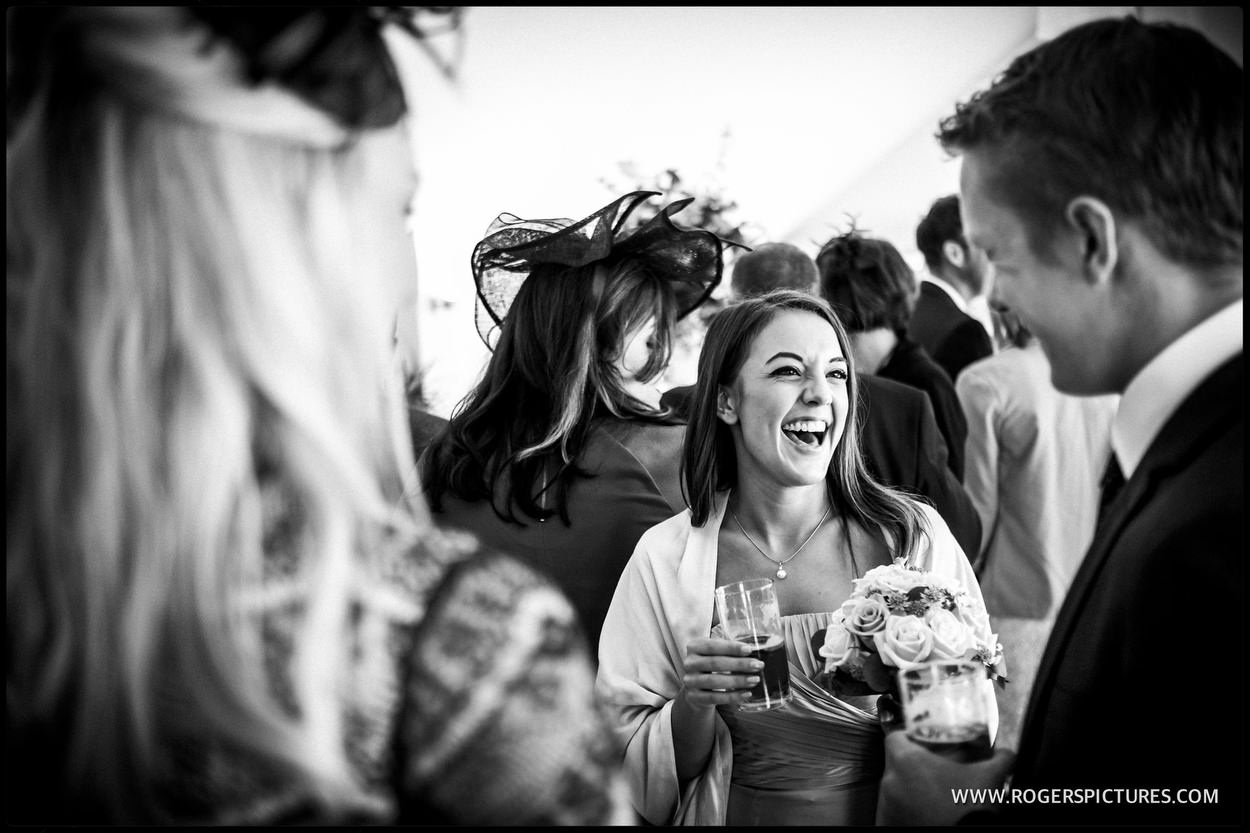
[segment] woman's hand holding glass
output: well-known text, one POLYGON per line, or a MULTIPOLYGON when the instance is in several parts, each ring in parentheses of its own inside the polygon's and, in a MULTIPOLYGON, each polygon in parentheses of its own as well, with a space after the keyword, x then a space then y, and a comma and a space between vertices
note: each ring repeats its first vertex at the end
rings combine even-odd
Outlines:
POLYGON ((700 637, 687 642, 683 686, 681 696, 693 707, 712 708, 724 704, 737 705, 749 699, 752 688, 759 683, 763 662, 749 656, 750 647, 743 642, 715 637, 700 637))

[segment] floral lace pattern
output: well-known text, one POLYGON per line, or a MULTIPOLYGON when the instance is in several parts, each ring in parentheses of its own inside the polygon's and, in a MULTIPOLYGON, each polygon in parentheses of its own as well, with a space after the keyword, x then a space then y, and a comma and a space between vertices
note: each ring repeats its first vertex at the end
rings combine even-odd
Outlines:
POLYGON ((622 757, 593 697, 593 674, 571 606, 548 582, 515 560, 485 552, 451 570, 416 633, 413 672, 409 678, 400 740, 404 750, 399 794, 417 799, 400 816, 413 816, 419 803, 455 813, 459 823, 584 824, 603 823, 613 816, 611 785, 622 757))
MULTIPOLYGON (((220 742, 209 730, 193 736, 172 732, 164 739, 159 777, 134 787, 152 806, 130 808, 147 822, 200 825, 347 824, 627 824, 632 818, 620 768, 622 754, 594 696, 592 665, 574 608, 552 582, 514 558, 483 547, 468 534, 428 530, 417 543, 392 537, 368 555, 373 567, 356 570, 342 659, 329 663, 338 703, 319 718, 337 735, 355 788, 328 812, 309 793, 307 783, 282 765, 220 742)), ((264 568, 247 603, 254 618, 254 643, 239 654, 261 663, 272 700, 291 716, 309 715, 294 678, 306 616, 306 545, 298 501, 274 487, 267 492, 264 568)), ((64 778, 72 727, 67 708, 46 718, 23 720, 11 692, 10 761, 8 818, 27 825, 119 823, 113 807, 91 785, 73 786, 64 778)), ((178 709, 185 700, 175 684, 156 708, 178 709)))
MULTIPOLYGON (((349 680, 345 680, 343 710, 344 746, 353 772, 369 800, 348 812, 348 821, 366 823, 540 824, 605 824, 622 819, 621 753, 593 695, 594 673, 573 608, 552 583, 514 558, 481 547, 473 536, 432 530, 421 543, 387 558, 379 586, 363 594, 352 615, 349 680)), ((214 755, 206 770, 211 802, 214 823, 252 824, 321 820, 297 791, 226 755, 214 755)), ((263 617, 264 654, 274 694, 289 710, 299 712, 288 683, 294 635, 302 617, 302 605, 289 603, 267 610, 263 617)), ((292 581, 298 572, 288 563, 267 571, 266 585, 292 581)), ((273 550, 277 563, 288 559, 280 545, 273 550)))
POLYGON ((345 748, 355 773, 377 804, 358 809, 364 819, 387 823, 528 824, 601 824, 614 817, 620 752, 594 700, 594 676, 571 605, 547 580, 515 560, 479 547, 475 539, 460 533, 431 533, 421 544, 389 562, 384 590, 415 605, 416 614, 382 604, 358 607, 354 618, 350 693, 344 708, 345 748))

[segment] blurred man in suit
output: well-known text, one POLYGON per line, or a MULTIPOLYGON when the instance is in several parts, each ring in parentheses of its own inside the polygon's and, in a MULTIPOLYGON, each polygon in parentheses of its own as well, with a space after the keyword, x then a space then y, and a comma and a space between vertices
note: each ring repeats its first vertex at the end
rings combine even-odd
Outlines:
POLYGON ((1058 613, 1025 714, 1018 757, 999 750, 986 762, 959 764, 896 733, 889 737, 878 819, 882 824, 952 823, 976 811, 999 823, 1228 824, 1244 821, 1244 408, 1243 313, 1244 71, 1195 30, 1126 18, 1097 20, 1077 27, 1017 58, 997 80, 942 122, 938 137, 946 149, 962 155, 961 187, 964 231, 995 267, 996 294, 1040 340, 1058 390, 1079 395, 1123 393, 1111 431, 1113 454, 1094 538, 1058 613), (1035 800, 976 805, 952 792, 959 787, 999 787, 1010 770, 1014 794, 1035 800))
POLYGON ((970 303, 984 295, 989 271, 983 254, 969 245, 963 232, 958 195, 949 195, 935 201, 916 229, 916 245, 924 256, 929 276, 922 281, 908 329, 910 337, 920 343, 955 382, 960 371, 972 362, 993 354, 992 341, 985 325, 970 313, 970 303))
MULTIPOLYGON (((980 544, 981 522, 970 497, 947 465, 948 448, 940 432, 928 396, 916 388, 860 372, 861 445, 869 470, 881 481, 930 500, 970 559, 974 558, 980 544)), ((753 297, 781 287, 817 294, 818 270, 811 256, 789 243, 767 243, 736 259, 731 278, 731 288, 735 298, 753 297)), ((683 414, 693 387, 679 387, 666 392, 661 403, 683 414)))

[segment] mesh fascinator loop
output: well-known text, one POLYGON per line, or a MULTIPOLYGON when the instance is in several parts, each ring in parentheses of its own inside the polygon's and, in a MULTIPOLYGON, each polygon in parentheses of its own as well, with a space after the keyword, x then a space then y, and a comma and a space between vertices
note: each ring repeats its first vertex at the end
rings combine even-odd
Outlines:
POLYGON ((524 220, 508 213, 499 215, 488 229, 487 236, 474 247, 471 264, 477 292, 476 325, 483 342, 492 349, 512 303, 525 280, 536 266, 547 264, 569 267, 585 266, 597 262, 638 261, 655 274, 671 280, 677 301, 678 318, 684 317, 705 301, 722 279, 725 246, 747 247, 723 239, 706 229, 681 228, 670 217, 686 207, 694 198, 681 199, 661 208, 655 216, 628 232, 622 231, 630 214, 643 202, 661 192, 635 191, 623 196, 581 220, 557 219, 524 220))

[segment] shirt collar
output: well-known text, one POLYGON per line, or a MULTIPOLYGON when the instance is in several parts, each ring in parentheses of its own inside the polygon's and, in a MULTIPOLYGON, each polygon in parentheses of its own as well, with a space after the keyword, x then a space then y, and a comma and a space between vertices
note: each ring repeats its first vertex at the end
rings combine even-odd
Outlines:
POLYGON ((967 303, 961 294, 954 287, 944 280, 936 276, 930 275, 925 275, 922 280, 929 282, 945 292, 960 310, 966 313, 968 311, 967 307, 967 303))
POLYGON ((1215 369, 1243 349, 1243 300, 1238 299, 1192 328, 1165 348, 1137 373, 1125 390, 1112 425, 1111 443, 1126 479, 1130 478, 1159 431, 1187 396, 1215 369))

